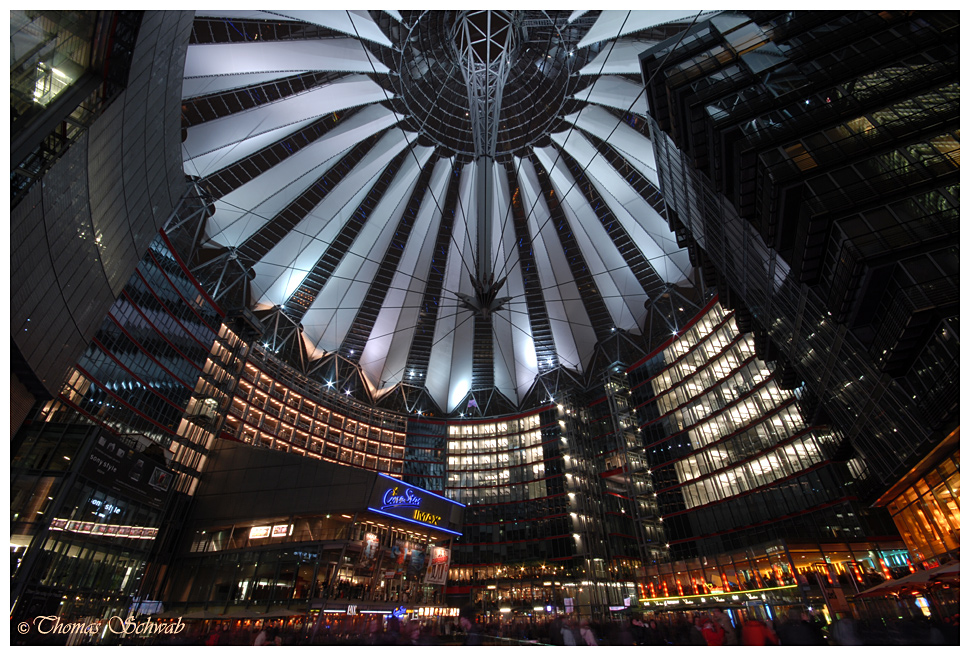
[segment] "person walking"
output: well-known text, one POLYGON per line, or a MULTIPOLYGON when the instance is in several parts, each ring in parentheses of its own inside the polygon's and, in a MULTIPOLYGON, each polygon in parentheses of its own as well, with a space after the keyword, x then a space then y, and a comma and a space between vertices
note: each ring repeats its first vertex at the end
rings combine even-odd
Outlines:
POLYGON ((598 641, 592 629, 589 624, 588 620, 583 619, 580 624, 580 636, 583 642, 588 646, 598 646, 598 641))
POLYGON ((482 641, 481 630, 477 623, 477 607, 470 605, 466 605, 460 610, 459 617, 459 623, 465 634, 465 639, 463 644, 467 646, 482 646, 482 641))
POLYGON ((727 646, 738 646, 738 640, 737 632, 734 627, 730 617, 719 607, 713 609, 711 618, 724 630, 724 644, 727 646))
POLYGON ((779 639, 779 643, 784 646, 794 645, 809 646, 813 646, 821 644, 811 626, 807 620, 807 615, 803 614, 798 608, 791 608, 788 613, 788 620, 777 627, 777 634, 779 639))
POLYGON ((747 619, 742 626, 742 644, 746 646, 754 646, 777 645, 778 639, 773 630, 764 622, 750 613, 747 619))
POLYGON ((704 639, 708 646, 721 646, 725 644, 725 630, 715 620, 710 617, 705 617, 702 621, 701 628, 701 632, 704 639))

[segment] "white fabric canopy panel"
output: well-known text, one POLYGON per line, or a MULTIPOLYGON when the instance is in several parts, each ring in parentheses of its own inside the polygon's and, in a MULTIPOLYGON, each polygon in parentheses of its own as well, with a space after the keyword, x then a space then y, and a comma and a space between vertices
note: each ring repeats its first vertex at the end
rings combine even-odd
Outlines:
POLYGON ((591 28, 579 43, 578 47, 583 47, 606 40, 616 38, 639 31, 667 23, 676 22, 689 22, 697 15, 698 11, 672 10, 604 10, 591 28))
POLYGON ((453 162, 447 159, 439 159, 432 174, 425 200, 420 207, 408 240, 367 343, 359 361, 365 374, 373 381, 378 381, 383 392, 401 382, 416 383, 415 377, 405 370, 408 352, 420 314, 426 286, 423 277, 429 269, 441 215, 440 207, 443 203, 453 162))
MULTIPOLYGON (((379 104, 363 109, 316 141, 217 201, 215 213, 208 222, 207 235, 218 244, 226 246, 238 246, 301 194, 348 150, 361 141, 395 124, 401 118, 379 104)), ((190 168, 186 173, 194 173, 190 168)))
POLYGON ((647 112, 647 104, 643 86, 623 77, 610 76, 597 78, 593 84, 572 95, 574 99, 618 109, 626 112, 630 112, 645 116, 647 112))
MULTIPOLYGON (((256 275, 253 281, 254 288, 262 292, 259 303, 270 306, 282 305, 298 287, 366 196, 384 168, 408 143, 402 132, 396 130, 387 133, 357 166, 326 196, 322 202, 285 237, 254 267, 256 275)), ((316 344, 322 336, 321 328, 308 323, 304 328, 311 341, 316 344)))
POLYGON ((538 274, 560 363, 576 371, 581 371, 597 340, 556 233, 556 227, 549 218, 549 211, 541 194, 539 183, 530 160, 522 160, 518 179, 523 202, 529 212, 528 222, 538 274))
POLYGON ((465 268, 467 263, 473 260, 468 233, 474 235, 476 228, 474 209, 475 166, 464 166, 459 189, 459 203, 453 227, 453 242, 446 262, 444 289, 436 323, 425 385, 430 395, 439 406, 450 412, 454 410, 470 389, 473 361, 474 319, 469 312, 458 312, 454 292, 474 296, 474 290, 465 268))
POLYGON ((307 71, 284 72, 275 71, 273 72, 230 75, 218 75, 202 76, 183 79, 182 98, 187 99, 255 86, 274 81, 291 75, 306 73, 307 71))
POLYGON ((299 11, 268 12, 280 17, 319 25, 355 37, 387 46, 392 46, 390 40, 384 35, 365 10, 305 10, 299 11))
POLYGON ((647 295, 611 239, 594 211, 580 191, 573 186, 573 179, 561 158, 556 162, 556 152, 552 147, 536 149, 537 157, 546 170, 551 172, 550 177, 557 194, 563 199, 562 205, 572 229, 597 286, 601 291, 616 326, 634 333, 639 333, 640 317, 643 313, 643 302, 647 300, 647 295))
POLYGON ((329 352, 336 351, 344 339, 364 300, 397 227, 407 199, 413 191, 420 169, 432 154, 434 148, 417 148, 414 157, 407 157, 402 164, 401 169, 376 207, 372 210, 357 237, 319 293, 304 317, 305 322, 319 328, 321 334, 316 343, 317 348, 329 352))
POLYGON ((678 247, 666 222, 593 147, 584 136, 574 134, 566 141, 562 132, 551 136, 556 143, 565 142, 564 149, 580 162, 587 163, 586 172, 598 192, 607 203, 613 213, 664 282, 677 283, 686 279, 691 271, 687 251, 678 247))
POLYGON ((351 38, 336 38, 338 39, 252 42, 223 44, 193 44, 187 50, 184 78, 275 72, 294 74, 304 71, 323 71, 369 73, 375 72, 382 73, 389 70, 367 50, 361 42, 351 38))
MULTIPOLYGON (((497 155, 486 174, 491 211, 487 236, 494 279, 505 281, 495 295, 509 299, 491 313, 491 361, 486 347, 476 352, 476 325, 484 317, 458 300, 460 295, 477 296, 472 279, 485 275, 479 256, 479 160, 444 142, 467 122, 461 102, 465 88, 442 90, 443 103, 414 86, 425 83, 412 71, 394 70, 402 64, 431 71, 446 70, 454 61, 434 62, 433 48, 408 59, 400 55, 414 44, 447 37, 435 12, 310 10, 197 12, 208 20, 269 21, 285 29, 260 32, 258 41, 190 44, 181 88, 186 102, 219 93, 263 94, 262 86, 293 76, 320 73, 311 89, 217 118, 202 104, 183 145, 184 172, 203 179, 220 173, 214 214, 207 219, 203 247, 242 247, 243 258, 253 257, 252 305, 257 309, 281 308, 302 326, 299 334, 312 359, 335 353, 358 367, 369 396, 412 411, 466 412, 469 392, 481 406, 504 396, 514 407, 554 393, 555 381, 593 374, 599 337, 623 330, 631 339, 615 341, 618 349, 634 342, 644 326, 646 291, 657 279, 634 273, 629 264, 643 257, 662 282, 687 286, 691 267, 685 250, 678 248, 667 223, 626 178, 633 170, 657 186, 653 146, 634 122, 649 111, 639 78, 639 54, 656 44, 643 35, 648 27, 694 15, 693 11, 618 11, 557 13, 574 26, 562 33, 570 53, 586 63, 557 81, 571 109, 561 133, 541 135, 539 127, 519 126, 509 133, 522 142, 497 155), (336 240, 381 177, 380 197, 348 246, 336 240), (542 293, 528 300, 520 256, 535 261, 528 278, 542 293), (613 240, 619 224, 639 253, 621 252, 613 240), (393 272, 381 267, 392 243, 403 249, 393 272), (307 277, 328 251, 337 257, 306 286, 307 277), (408 205, 419 180, 429 180, 418 207, 408 205), (414 388, 422 389, 437 408, 415 406, 414 388), (304 312, 292 296, 301 289, 313 299, 304 312), (360 314, 365 298, 381 297, 380 308, 360 314), (618 160, 608 161, 593 145, 607 142, 618 160), (318 200, 313 208, 293 202, 312 190, 318 200), (439 132, 426 130, 428 115, 448 128, 439 132), (547 183, 556 197, 560 214, 551 215, 547 183), (436 319, 418 340, 417 326, 431 315, 436 319), (409 230, 405 241, 397 229, 406 210, 409 230), (592 187, 586 191, 577 184, 576 165, 592 187), (525 222, 512 210, 513 197, 525 211, 525 222), (441 278, 441 290, 428 287, 428 275, 441 278), (238 186, 229 185, 233 166, 239 167, 238 186), (426 117, 418 111, 426 101, 435 107, 426 117), (533 328, 542 335, 540 363, 533 328), (406 155, 392 172, 386 167, 402 153, 406 155), (605 205, 591 206, 587 195, 599 197, 605 205), (404 84, 398 74, 409 76, 414 85, 404 84), (447 218, 450 234, 439 234, 447 218), (538 300, 543 312, 532 316, 538 300), (257 155, 272 148, 272 158, 257 155)), ((233 26, 200 25, 209 39, 234 40, 233 26)), ((564 44, 557 41, 544 56, 557 57, 564 44)))
POLYGON ((640 74, 639 55, 658 43, 654 41, 627 39, 613 42, 599 53, 594 60, 586 65, 579 71, 580 75, 640 74))
MULTIPOLYGON (((315 89, 256 107, 252 109, 213 120, 194 126, 188 130, 188 136, 182 147, 185 161, 190 161, 217 150, 247 140, 283 127, 290 126, 350 107, 379 102, 388 98, 386 92, 366 76, 355 75, 315 89)), ((212 166, 211 162, 204 160, 206 167, 212 166)))
POLYGON ((564 117, 566 121, 608 143, 623 155, 625 160, 631 164, 656 187, 659 187, 659 176, 657 172, 653 146, 650 140, 626 123, 604 109, 594 106, 587 106, 581 112, 564 117))

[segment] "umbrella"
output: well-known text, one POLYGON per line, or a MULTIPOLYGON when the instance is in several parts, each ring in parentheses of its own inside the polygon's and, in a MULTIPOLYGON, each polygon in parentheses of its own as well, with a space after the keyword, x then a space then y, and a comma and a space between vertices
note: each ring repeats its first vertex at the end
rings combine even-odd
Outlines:
POLYGON ((184 619, 200 619, 204 620, 217 619, 225 619, 225 616, 208 610, 202 610, 180 615, 184 619))
POLYGON ((949 583, 959 583, 960 566, 959 561, 953 561, 945 565, 931 571, 931 580, 949 583))
POLYGON ((886 581, 857 595, 856 598, 867 597, 876 597, 890 595, 909 588, 923 588, 928 587, 931 583, 931 572, 926 570, 920 570, 901 579, 886 581))

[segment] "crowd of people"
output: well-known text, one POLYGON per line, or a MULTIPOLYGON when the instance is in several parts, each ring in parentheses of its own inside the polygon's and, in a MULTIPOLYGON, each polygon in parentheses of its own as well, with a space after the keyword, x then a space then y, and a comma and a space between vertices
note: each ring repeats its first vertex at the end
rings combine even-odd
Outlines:
POLYGON ((519 618, 483 621, 476 607, 466 606, 457 618, 428 619, 373 616, 369 618, 313 625, 267 621, 260 625, 233 628, 228 624, 198 625, 182 636, 173 636, 171 642, 180 644, 281 646, 290 645, 348 645, 379 646, 543 644, 569 646, 643 646, 868 645, 959 645, 958 617, 946 622, 931 622, 925 619, 861 621, 848 616, 829 624, 802 609, 792 608, 779 622, 760 618, 752 612, 734 611, 730 614, 719 608, 701 612, 671 612, 652 617, 631 616, 609 621, 597 621, 572 615, 558 615, 549 619, 519 618))

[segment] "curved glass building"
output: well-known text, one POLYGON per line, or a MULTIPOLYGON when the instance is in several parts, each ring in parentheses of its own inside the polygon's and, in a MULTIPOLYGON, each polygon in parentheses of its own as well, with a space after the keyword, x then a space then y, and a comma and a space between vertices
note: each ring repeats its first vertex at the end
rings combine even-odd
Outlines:
POLYGON ((247 613, 382 614, 404 606, 423 616, 452 617, 468 603, 494 619, 538 620, 569 612, 601 620, 631 612, 718 604, 768 615, 804 605, 844 614, 868 586, 959 557, 959 46, 959 13, 947 11, 299 11, 12 12, 12 189, 12 616, 105 617, 123 612, 213 611, 244 622, 247 613))

